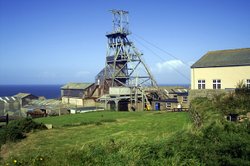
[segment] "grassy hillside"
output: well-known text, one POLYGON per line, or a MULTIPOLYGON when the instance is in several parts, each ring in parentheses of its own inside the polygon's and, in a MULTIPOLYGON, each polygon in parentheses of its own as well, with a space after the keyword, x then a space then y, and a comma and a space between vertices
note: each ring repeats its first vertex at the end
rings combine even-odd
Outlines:
MULTIPOLYGON (((76 165, 81 164, 84 156, 97 156, 90 159, 84 159, 85 164, 89 163, 90 165, 95 163, 92 159, 100 157, 99 154, 108 152, 105 150, 110 150, 110 154, 121 154, 126 153, 126 156, 135 157, 136 158, 122 161, 126 163, 128 160, 135 161, 139 158, 139 151, 143 150, 147 151, 148 150, 140 147, 146 144, 161 142, 168 139, 175 132, 187 129, 190 123, 189 115, 186 113, 149 112, 95 112, 90 113, 71 115, 66 115, 58 117, 52 117, 36 119, 37 122, 41 122, 47 124, 51 124, 55 127, 51 130, 47 130, 36 132, 29 134, 27 138, 17 143, 10 143, 3 148, 1 155, 10 163, 17 160, 21 164, 38 165, 36 164, 53 165, 76 165), (116 153, 114 150, 117 150, 121 153, 116 153), (79 154, 78 158, 73 158, 79 154)), ((113 162, 112 155, 109 163, 122 163, 115 160, 113 162)), ((103 155, 107 160, 107 157, 104 153, 103 155)))
POLYGON ((20 142, 14 143, 8 143, 3 146, 1 150, 2 160, 0 164, 7 165, 61 165, 65 166, 92 165, 158 165, 227 165, 234 166, 243 165, 250 166, 250 121, 246 114, 250 112, 250 98, 248 93, 237 91, 235 93, 216 96, 212 99, 204 98, 195 98, 190 104, 190 109, 189 113, 150 112, 100 112, 36 119, 37 124, 26 119, 21 123, 11 122, 4 130, 0 130, 0 136, 4 133, 7 137, 0 137, 1 144, 1 139, 10 140, 7 138, 19 138, 20 132, 15 132, 16 129, 23 131, 28 126, 23 124, 32 124, 27 129, 36 129, 35 125, 42 126, 39 122, 53 124, 54 128, 51 130, 45 130, 28 133, 28 136, 20 142), (237 122, 229 122, 224 117, 230 113, 238 113, 243 119, 237 122))
MULTIPOLYGON (((61 165, 65 166, 92 165, 153 165, 217 165, 246 166, 250 165, 250 122, 248 118, 240 122, 232 122, 228 121, 223 117, 229 113, 237 112, 243 115, 250 110, 249 105, 250 99, 248 95, 228 94, 230 95, 215 96, 214 99, 198 98, 191 102, 189 113, 148 112, 100 112, 36 119, 37 122, 53 124, 54 129, 50 130, 45 130, 29 133, 27 137, 20 142, 16 143, 9 143, 1 148, 2 164, 17 165, 61 165)), ((7 125, 14 127, 16 125, 7 125)))

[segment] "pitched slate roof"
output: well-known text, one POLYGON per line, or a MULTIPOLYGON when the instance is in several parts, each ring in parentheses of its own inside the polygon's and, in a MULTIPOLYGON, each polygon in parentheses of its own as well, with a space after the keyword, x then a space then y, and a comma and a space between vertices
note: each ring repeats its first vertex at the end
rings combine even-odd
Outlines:
POLYGON ((61 89, 79 89, 80 90, 85 89, 92 85, 94 83, 69 83, 61 87, 61 89))
POLYGON ((246 66, 250 65, 250 48, 243 48, 241 49, 222 50, 216 51, 210 51, 204 55, 204 56, 191 66, 191 68, 198 68, 213 67, 217 67, 236 66, 246 66))

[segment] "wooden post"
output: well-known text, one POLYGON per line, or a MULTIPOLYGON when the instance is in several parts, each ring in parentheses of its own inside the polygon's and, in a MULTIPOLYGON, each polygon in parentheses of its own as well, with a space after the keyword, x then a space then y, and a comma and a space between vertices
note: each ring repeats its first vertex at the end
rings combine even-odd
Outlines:
POLYGON ((119 111, 119 100, 115 100, 115 111, 119 111))
POLYGON ((131 111, 135 111, 131 108, 133 108, 133 103, 132 99, 133 101, 132 96, 132 87, 130 87, 130 106, 129 110, 131 111))
POLYGON ((144 90, 142 90, 142 111, 144 111, 144 110, 145 106, 144 108, 145 104, 144 94, 144 90))
POLYGON ((6 117, 6 125, 8 125, 9 120, 9 116, 7 112, 6 117))

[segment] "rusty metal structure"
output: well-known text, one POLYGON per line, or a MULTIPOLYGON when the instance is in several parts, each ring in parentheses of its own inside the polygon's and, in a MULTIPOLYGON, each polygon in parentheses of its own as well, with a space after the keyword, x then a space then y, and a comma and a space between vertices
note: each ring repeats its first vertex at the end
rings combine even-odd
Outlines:
POLYGON ((136 87, 153 86, 157 86, 156 82, 153 77, 148 68, 141 58, 142 54, 137 50, 132 41, 127 38, 130 33, 128 26, 129 25, 128 18, 128 12, 121 10, 111 10, 113 17, 113 29, 111 33, 105 34, 108 40, 107 47, 107 51, 105 67, 96 77, 97 82, 103 85, 104 94, 109 93, 109 87, 136 87))
POLYGON ((101 94, 106 96, 105 98, 106 102, 115 101, 117 106, 121 100, 125 100, 131 103, 129 105, 137 105, 138 102, 142 103, 144 109, 144 102, 148 103, 147 95, 145 93, 145 87, 155 87, 157 90, 157 84, 145 63, 144 63, 142 59, 142 55, 135 46, 132 41, 130 41, 128 37, 131 33, 129 30, 128 11, 118 10, 110 10, 113 15, 113 27, 112 31, 106 34, 107 40, 107 51, 105 65, 104 69, 96 76, 96 84, 102 92, 101 94), (119 96, 114 97, 110 97, 110 88, 130 88, 130 94, 119 96))

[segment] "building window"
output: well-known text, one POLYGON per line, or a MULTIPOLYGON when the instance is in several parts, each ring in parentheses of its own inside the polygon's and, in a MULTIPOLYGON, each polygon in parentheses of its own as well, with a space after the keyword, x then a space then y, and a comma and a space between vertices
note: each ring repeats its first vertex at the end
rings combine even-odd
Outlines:
POLYGON ((167 102, 166 104, 166 108, 171 108, 171 103, 167 102))
POLYGON ((198 89, 205 89, 205 80, 198 80, 198 89))
POLYGON ((249 90, 250 88, 250 79, 247 79, 246 81, 246 85, 249 90))
POLYGON ((213 80, 213 89, 221 89, 221 80, 217 79, 219 80, 213 80))
POLYGON ((183 96, 183 102, 187 102, 188 98, 187 96, 183 96))
POLYGON ((68 97, 75 97, 82 98, 84 95, 84 91, 82 90, 68 89, 64 89, 63 92, 63 96, 68 97))

